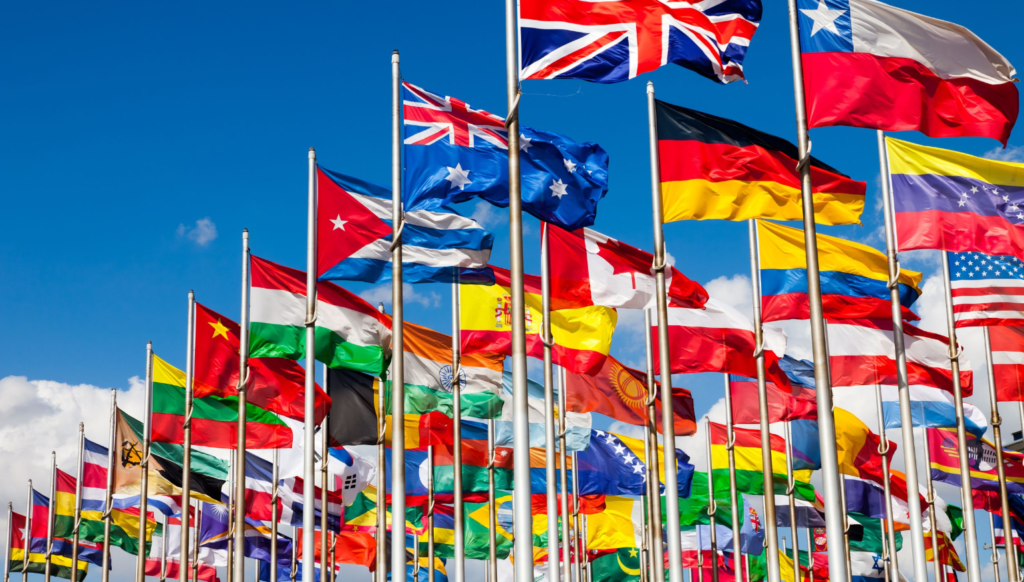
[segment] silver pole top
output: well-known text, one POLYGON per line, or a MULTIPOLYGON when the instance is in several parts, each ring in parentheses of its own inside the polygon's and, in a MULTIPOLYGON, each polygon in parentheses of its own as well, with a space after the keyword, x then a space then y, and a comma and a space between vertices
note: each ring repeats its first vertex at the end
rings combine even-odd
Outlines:
POLYGON ((247 228, 243 228, 243 238, 248 238, 248 230, 247 228))
POLYGON ((80 422, 79 425, 79 432, 84 432, 84 422, 80 422))
POLYGON ((383 302, 379 302, 378 305, 378 310, 382 313, 386 313, 385 310, 385 306, 383 302))
POLYGON ((647 93, 649 94, 653 94, 654 92, 654 86, 653 81, 648 81, 647 84, 647 93))
POLYGON ((392 60, 391 62, 394 64, 399 62, 399 52, 397 49, 393 51, 392 60))
POLYGON ((315 149, 314 147, 310 147, 309 150, 309 158, 311 159, 315 159, 315 149))
POLYGON ((188 293, 188 295, 190 299, 194 298, 194 290, 190 289, 188 293))

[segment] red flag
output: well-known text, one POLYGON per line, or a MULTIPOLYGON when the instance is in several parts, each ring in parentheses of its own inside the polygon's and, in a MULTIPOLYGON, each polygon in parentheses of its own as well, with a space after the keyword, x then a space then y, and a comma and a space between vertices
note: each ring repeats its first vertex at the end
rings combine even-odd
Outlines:
MULTIPOLYGON (((353 564, 365 566, 374 572, 376 565, 376 543, 373 534, 358 532, 343 532, 339 534, 329 533, 328 552, 333 545, 335 553, 335 564, 353 564)), ((297 528, 295 546, 297 550, 297 559, 301 560, 303 556, 303 528, 297 528)), ((321 534, 317 531, 314 537, 314 558, 319 562, 321 555, 321 534)))
MULTIPOLYGON (((768 406, 768 418, 770 423, 802 419, 817 420, 817 408, 815 391, 804 387, 796 395, 780 388, 773 382, 767 382, 768 406)), ((734 376, 730 377, 730 386, 733 420, 737 424, 758 424, 760 420, 758 385, 755 379, 734 376)))
POLYGON ((1001 402, 1024 401, 1024 327, 1012 327, 997 326, 989 328, 991 343, 993 370, 997 400, 1001 402))

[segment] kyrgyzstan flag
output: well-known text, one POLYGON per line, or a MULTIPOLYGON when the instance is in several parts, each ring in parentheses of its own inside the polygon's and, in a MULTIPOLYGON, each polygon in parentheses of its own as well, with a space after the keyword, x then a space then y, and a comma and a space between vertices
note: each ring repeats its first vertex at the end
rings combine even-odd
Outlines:
MULTIPOLYGON (((196 302, 195 309, 195 355, 193 389, 195 398, 210 396, 225 397, 236 396, 239 372, 240 326, 233 321, 196 302)), ((284 358, 249 358, 247 402, 256 406, 295 420, 304 421, 304 392, 305 372, 298 362, 284 358)), ((330 407, 330 399, 320 386, 316 384, 315 405, 315 423, 320 424, 330 407)))

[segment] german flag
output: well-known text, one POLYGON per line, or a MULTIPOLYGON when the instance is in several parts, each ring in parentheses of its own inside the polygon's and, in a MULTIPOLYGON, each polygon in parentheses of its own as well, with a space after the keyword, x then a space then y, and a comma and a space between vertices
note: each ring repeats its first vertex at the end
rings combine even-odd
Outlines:
MULTIPOLYGON (((797 171, 798 149, 792 143, 727 119, 657 101, 656 106, 658 142, 664 221, 719 219, 738 221, 759 218, 787 221, 802 220, 800 177, 797 171)), ((810 164, 816 223, 828 225, 860 224, 867 184, 852 179, 812 157, 810 164)))

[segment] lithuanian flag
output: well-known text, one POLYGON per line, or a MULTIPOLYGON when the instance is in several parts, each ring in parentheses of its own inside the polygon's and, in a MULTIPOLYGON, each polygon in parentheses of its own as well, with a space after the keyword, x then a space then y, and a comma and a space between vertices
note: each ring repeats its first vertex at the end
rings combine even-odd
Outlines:
MULTIPOLYGON (((554 342, 553 355, 554 362, 574 373, 591 374, 599 370, 608 354, 617 320, 616 309, 602 306, 579 306, 552 296, 551 331, 554 342)), ((493 266, 496 282, 494 286, 474 285, 460 285, 461 301, 461 341, 463 354, 486 352, 511 355, 511 283, 509 270, 493 266)), ((525 286, 527 353, 534 358, 543 358, 543 343, 541 339, 542 307, 541 281, 539 276, 525 275, 525 286)))
MULTIPOLYGON (((153 386, 152 441, 175 444, 183 444, 186 389, 185 373, 153 355, 153 386)), ((193 399, 192 430, 192 445, 232 449, 237 448, 238 427, 238 396, 223 397, 208 396, 193 399)), ((246 447, 251 449, 266 448, 289 448, 292 444, 292 431, 281 419, 274 414, 251 404, 246 403, 246 447)))

